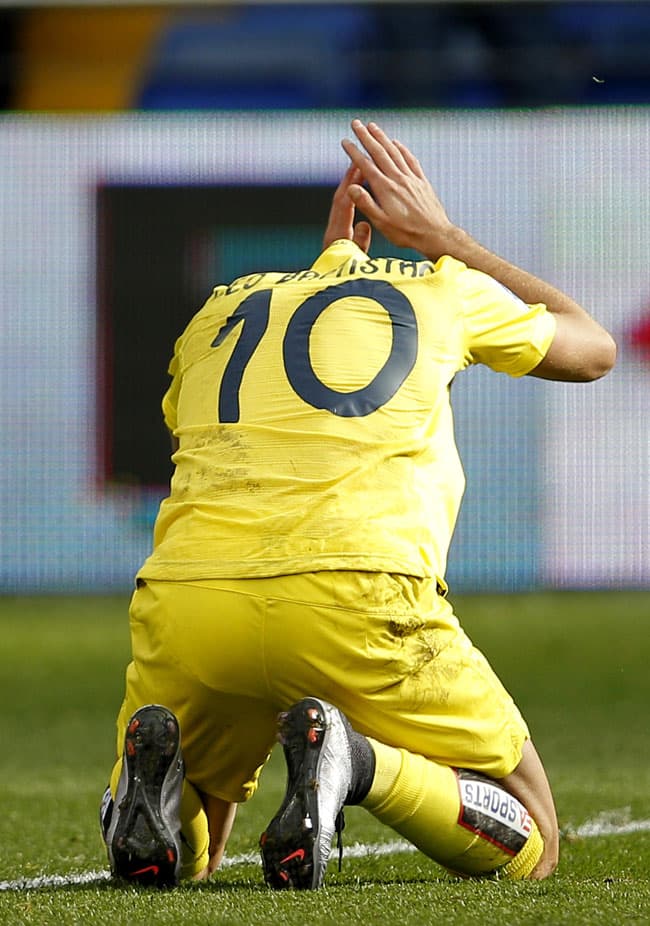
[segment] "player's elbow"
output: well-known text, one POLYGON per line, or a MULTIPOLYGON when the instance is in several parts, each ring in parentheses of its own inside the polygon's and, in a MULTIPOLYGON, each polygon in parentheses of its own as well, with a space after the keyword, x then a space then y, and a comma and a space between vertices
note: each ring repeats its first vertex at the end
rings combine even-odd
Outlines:
POLYGON ((589 345, 589 349, 584 358, 583 381, 588 382, 598 380, 610 372, 616 364, 617 346, 612 336, 602 328, 598 337, 592 339, 589 345))
POLYGON ((586 330, 584 326, 578 328, 566 325, 558 326, 558 331, 545 357, 535 369, 530 374, 545 379, 569 382, 591 382, 605 376, 614 366, 616 359, 616 343, 607 331, 595 323, 590 323, 586 330))

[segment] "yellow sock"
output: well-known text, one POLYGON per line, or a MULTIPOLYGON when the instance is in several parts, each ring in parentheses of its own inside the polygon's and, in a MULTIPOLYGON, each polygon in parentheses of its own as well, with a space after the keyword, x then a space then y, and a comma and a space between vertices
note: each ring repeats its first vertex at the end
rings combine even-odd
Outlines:
POLYGON ((185 779, 181 803, 181 866, 180 879, 192 878, 207 866, 209 858, 209 837, 208 822, 202 801, 194 786, 185 779))
POLYGON ((450 870, 465 876, 489 875, 498 871, 502 877, 518 879, 527 877, 538 862, 543 849, 543 843, 537 827, 521 805, 495 782, 481 776, 462 782, 465 804, 461 800, 460 780, 454 770, 418 755, 390 747, 370 739, 376 759, 376 771, 371 789, 362 804, 378 819, 396 831, 428 856, 450 870), (490 837, 490 820, 481 811, 481 801, 494 801, 503 818, 500 831, 506 839, 512 834, 512 845, 508 847, 490 837), (511 816, 517 821, 511 834, 505 821, 511 816))
POLYGON ((543 839, 535 822, 531 817, 532 829, 528 840, 522 849, 499 871, 499 875, 510 880, 518 880, 527 878, 536 866, 542 854, 544 847, 543 839))

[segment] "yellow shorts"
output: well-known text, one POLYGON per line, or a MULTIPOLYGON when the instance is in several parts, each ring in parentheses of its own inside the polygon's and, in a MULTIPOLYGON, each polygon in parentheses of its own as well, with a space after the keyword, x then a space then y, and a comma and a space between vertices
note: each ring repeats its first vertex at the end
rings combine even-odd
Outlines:
POLYGON ((434 582, 397 575, 347 572, 320 572, 268 578, 202 581, 189 584, 139 580, 130 609, 133 659, 127 670, 125 699, 118 719, 118 755, 121 751, 127 720, 140 705, 154 702, 166 704, 179 718, 188 779, 201 791, 229 801, 244 801, 254 794, 259 774, 275 742, 276 714, 308 694, 330 701, 344 711, 357 730, 385 743, 428 757, 446 765, 475 769, 500 779, 517 766, 528 730, 518 710, 487 662, 460 627, 449 603, 437 594, 434 582))

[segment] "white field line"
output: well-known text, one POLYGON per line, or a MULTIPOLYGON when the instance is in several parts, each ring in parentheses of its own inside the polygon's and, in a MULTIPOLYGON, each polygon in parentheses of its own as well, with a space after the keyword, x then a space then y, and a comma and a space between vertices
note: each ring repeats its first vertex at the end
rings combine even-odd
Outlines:
MULTIPOLYGON (((23 891, 79 885, 98 884, 110 880, 110 872, 106 870, 64 875, 45 875, 8 881, 0 881, 0 892, 13 891, 23 891)), ((642 832, 650 832, 650 820, 629 820, 624 812, 602 814, 569 831, 571 836, 585 838, 620 835, 642 832)), ((344 858, 361 858, 410 853, 417 851, 410 843, 400 840, 376 844, 357 843, 344 846, 344 858)), ((248 852, 224 858, 221 867, 227 868, 245 864, 258 864, 260 855, 256 852, 248 852)))

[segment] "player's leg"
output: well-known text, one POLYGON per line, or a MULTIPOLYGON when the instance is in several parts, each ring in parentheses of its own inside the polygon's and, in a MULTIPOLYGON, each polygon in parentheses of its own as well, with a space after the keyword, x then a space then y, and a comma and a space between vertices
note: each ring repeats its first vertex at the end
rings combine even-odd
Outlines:
MULTIPOLYGON (((435 594, 436 589, 405 577, 340 575, 287 577, 277 638, 268 637, 270 674, 283 698, 312 692, 343 710, 357 731, 376 741, 376 773, 364 806, 443 864, 464 874, 477 875, 499 871, 509 877, 540 876, 544 842, 529 809, 497 781, 508 778, 521 762, 529 732, 521 716, 486 661, 459 628, 450 606, 435 594), (493 823, 483 804, 494 814, 505 817, 493 823), (472 769, 474 778, 453 768, 472 769), (295 615, 288 602, 294 597, 295 615), (496 838, 491 832, 501 822, 496 838)), ((291 769, 301 765, 288 755, 289 791, 298 792, 291 769)), ((539 816, 550 845, 555 840, 553 824, 539 816)), ((338 807, 327 811, 329 826, 333 826, 338 807)), ((282 807, 274 820, 282 824, 285 814, 282 807)), ((290 839, 274 839, 289 850, 290 839)))
MULTIPOLYGON (((212 873, 221 861, 234 819, 236 803, 250 798, 257 787, 257 780, 275 739, 275 719, 279 705, 268 706, 257 698, 264 674, 254 655, 260 637, 258 600, 244 594, 231 594, 209 584, 147 583, 137 587, 130 610, 133 659, 127 670, 125 698, 118 719, 118 751, 125 747, 132 716, 144 704, 155 702, 165 705, 174 714, 180 728, 185 772, 180 801, 180 827, 170 839, 171 822, 159 843, 172 852, 180 852, 180 867, 175 866, 174 879, 204 877, 212 873)), ((129 769, 122 775, 123 764, 120 758, 112 775, 112 796, 116 795, 121 779, 120 805, 125 789, 128 793, 129 769)), ((156 784, 158 804, 162 803, 161 786, 156 784)), ((137 864, 133 866, 136 872, 151 866, 137 864)), ((122 824, 117 836, 122 839, 122 824)), ((131 785, 131 797, 137 792, 131 785)))
POLYGON ((371 789, 362 803, 374 816, 414 844, 425 854, 452 872, 468 877, 496 875, 510 879, 541 877, 540 864, 545 847, 538 825, 525 806, 497 781, 479 773, 444 766, 429 759, 370 740, 378 765, 371 789))
POLYGON ((479 773, 453 769, 412 753, 370 740, 354 731, 344 715, 335 707, 319 698, 304 698, 280 716, 280 731, 287 763, 288 779, 284 801, 260 838, 265 880, 274 888, 314 889, 322 886, 334 833, 341 830, 344 805, 359 804, 448 870, 465 877, 500 876, 515 880, 538 875, 544 844, 537 825, 523 805, 499 783, 479 773))
MULTIPOLYGON (((449 604, 434 593, 432 583, 412 582, 413 606, 411 614, 394 616, 391 621, 375 620, 367 633, 378 659, 395 666, 401 678, 387 680, 386 696, 372 697, 376 707, 375 731, 360 728, 374 739, 402 749, 399 761, 395 753, 377 746, 377 774, 369 798, 375 813, 400 832, 445 866, 469 875, 499 870, 506 877, 541 877, 551 873, 557 861, 557 826, 549 784, 520 713, 482 653, 475 648, 459 626, 449 604), (383 787, 379 784, 384 770, 386 774, 383 787)), ((352 722, 359 727, 359 719, 373 714, 349 715, 352 722)))

